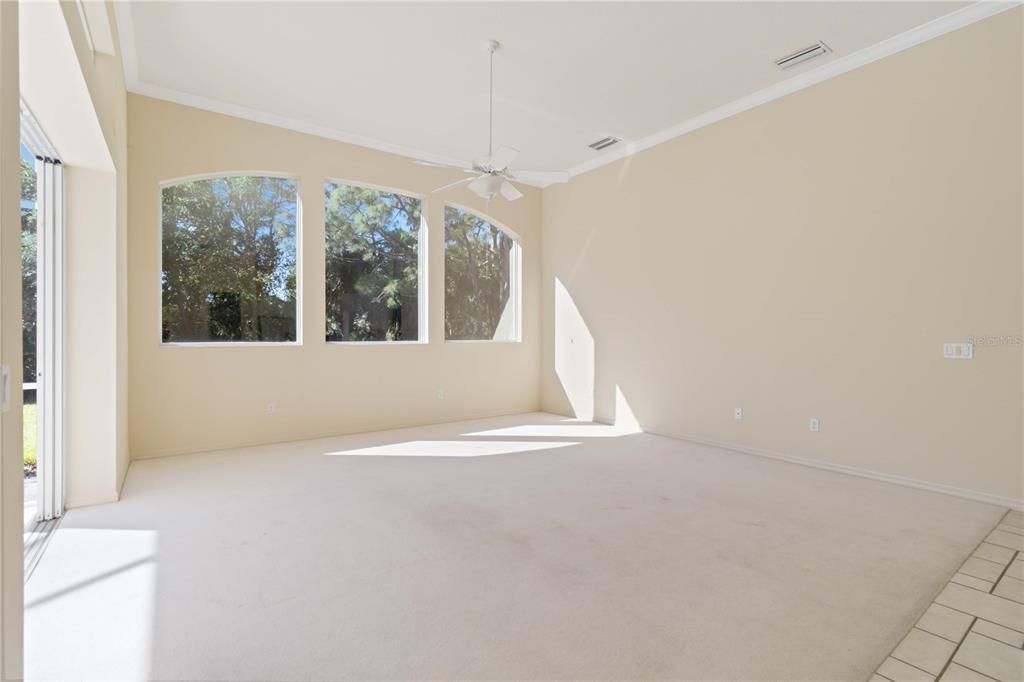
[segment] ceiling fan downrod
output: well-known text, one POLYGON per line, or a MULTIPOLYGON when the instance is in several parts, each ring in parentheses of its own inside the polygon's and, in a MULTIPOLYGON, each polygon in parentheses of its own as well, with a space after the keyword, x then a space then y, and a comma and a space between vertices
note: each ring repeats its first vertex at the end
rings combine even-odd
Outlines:
POLYGON ((493 74, 493 60, 494 54, 500 47, 499 41, 492 39, 485 44, 485 48, 489 53, 489 123, 488 146, 488 157, 493 156, 493 85, 494 81, 493 74))

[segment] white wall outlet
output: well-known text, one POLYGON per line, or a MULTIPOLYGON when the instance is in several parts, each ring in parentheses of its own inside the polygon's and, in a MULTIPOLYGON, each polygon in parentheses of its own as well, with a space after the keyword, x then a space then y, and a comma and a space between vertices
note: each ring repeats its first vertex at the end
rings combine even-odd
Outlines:
POLYGON ((973 343, 945 343, 943 346, 943 357, 947 359, 973 359, 973 343))
POLYGON ((276 404, 273 402, 268 402, 266 406, 266 411, 267 415, 274 415, 276 412, 276 404))
POLYGON ((444 389, 440 387, 437 390, 437 399, 439 400, 443 400, 444 398, 444 389))
POLYGON ((809 430, 812 432, 818 432, 820 429, 819 418, 811 418, 809 422, 809 430))
POLYGON ((741 420, 743 417, 743 409, 739 407, 737 407, 734 414, 736 420, 741 420))

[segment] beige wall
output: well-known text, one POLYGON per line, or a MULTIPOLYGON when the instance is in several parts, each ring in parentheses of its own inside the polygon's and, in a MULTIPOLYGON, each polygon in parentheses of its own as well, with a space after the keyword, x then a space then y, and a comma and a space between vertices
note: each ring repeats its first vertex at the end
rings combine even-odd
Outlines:
POLYGON ((323 181, 334 178, 422 195, 454 178, 450 172, 419 166, 402 157, 139 96, 129 96, 129 336, 130 443, 132 458, 290 440, 534 410, 540 402, 540 191, 524 187, 525 198, 513 203, 497 200, 489 207, 465 190, 427 197, 429 344, 329 344, 325 343, 323 181), (160 344, 159 182, 228 171, 259 171, 291 174, 298 178, 301 204, 300 294, 302 345, 198 347, 160 344), (493 217, 521 236, 523 256, 523 330, 521 343, 445 343, 443 321, 443 202, 455 201, 493 217), (268 416, 267 403, 275 403, 276 413, 268 416))
MULTIPOLYGON (((20 226, 20 177, 17 170, 20 138, 18 96, 19 68, 18 39, 18 3, 4 2, 0 4, 0 160, 0 313, 0 362, 10 368, 11 387, 19 387, 22 376, 20 226)), ((22 562, 23 500, 21 391, 11 388, 9 408, 0 415, 0 515, 3 519, 0 528, 0 680, 20 679, 22 668, 22 638, 23 566, 22 562)))
MULTIPOLYGON (((69 507, 117 499, 129 462, 127 430, 128 383, 127 378, 127 177, 127 94, 121 57, 89 52, 76 2, 60 3, 72 35, 86 85, 113 167, 112 173, 68 167, 66 174, 68 225, 67 377, 67 454, 68 478, 67 503, 69 507)), ((107 17, 115 46, 119 43, 112 2, 107 2, 107 17)))
POLYGON ((646 431, 725 443, 926 481, 1018 500, 1022 497, 1022 349, 1020 344, 976 347, 973 361, 942 360, 942 344, 980 335, 1022 336, 1022 10, 1015 9, 932 41, 544 190, 543 405, 549 411, 612 419, 618 389, 646 431), (820 434, 807 429, 811 417, 821 419, 820 434), (743 421, 734 420, 734 407, 745 409, 743 421))

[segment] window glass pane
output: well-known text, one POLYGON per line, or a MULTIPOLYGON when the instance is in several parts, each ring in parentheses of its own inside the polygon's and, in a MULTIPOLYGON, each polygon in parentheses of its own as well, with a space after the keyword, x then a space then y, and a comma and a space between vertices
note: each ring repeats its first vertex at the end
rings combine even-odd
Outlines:
MULTIPOLYGON (((22 307, 23 373, 23 382, 35 384, 37 377, 36 363, 37 323, 37 219, 35 158, 23 144, 20 148, 20 168, 21 190, 20 204, 21 226, 22 307)), ((31 398, 32 403, 35 397, 33 392, 31 398)), ((29 398, 29 392, 24 395, 29 398)))
POLYGON ((296 341, 296 210, 297 192, 295 180, 270 177, 242 176, 202 179, 165 187, 162 191, 162 339, 166 342, 283 342, 296 341))
POLYGON ((326 337, 328 341, 414 341, 419 339, 419 253, 421 206, 420 200, 399 194, 337 183, 327 183, 325 187, 326 217, 326 337))
POLYGON ((458 208, 447 206, 445 212, 445 314, 446 338, 452 340, 513 340, 517 338, 515 302, 518 294, 511 288, 517 284, 513 269, 517 248, 515 241, 499 227, 476 215, 458 208))

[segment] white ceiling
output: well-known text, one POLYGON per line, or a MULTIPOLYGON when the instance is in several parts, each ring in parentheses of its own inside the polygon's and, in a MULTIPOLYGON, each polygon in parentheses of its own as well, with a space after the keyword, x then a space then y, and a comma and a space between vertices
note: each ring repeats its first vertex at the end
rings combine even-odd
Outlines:
MULTIPOLYGON (((521 148, 518 168, 580 170, 600 163, 602 155, 586 146, 607 133, 642 143, 761 90, 812 71, 966 6, 963 2, 477 3, 131 2, 118 8, 130 90, 425 158, 463 162, 487 151, 487 58, 481 44, 493 37, 504 45, 495 58, 495 144, 521 148), (772 61, 817 40, 824 40, 835 52, 791 71, 781 72, 772 61)), ((607 158, 622 154, 624 144, 605 152, 607 158)))

